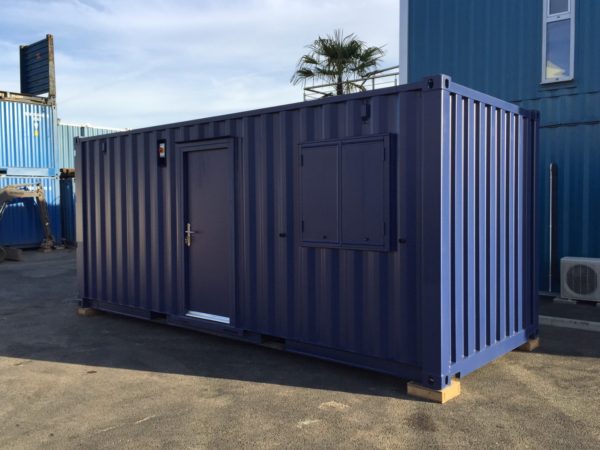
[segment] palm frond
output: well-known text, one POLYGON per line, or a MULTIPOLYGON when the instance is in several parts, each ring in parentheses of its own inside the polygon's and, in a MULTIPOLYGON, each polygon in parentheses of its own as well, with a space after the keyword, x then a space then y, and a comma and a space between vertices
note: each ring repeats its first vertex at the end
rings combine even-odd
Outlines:
POLYGON ((376 73, 378 65, 381 61, 385 53, 383 47, 369 46, 354 34, 344 35, 343 30, 337 28, 331 35, 319 36, 310 44, 306 47, 309 52, 301 57, 297 63, 296 70, 290 81, 294 84, 305 83, 311 79, 336 84, 338 93, 354 92, 365 89, 364 85, 350 80, 372 76, 376 73))

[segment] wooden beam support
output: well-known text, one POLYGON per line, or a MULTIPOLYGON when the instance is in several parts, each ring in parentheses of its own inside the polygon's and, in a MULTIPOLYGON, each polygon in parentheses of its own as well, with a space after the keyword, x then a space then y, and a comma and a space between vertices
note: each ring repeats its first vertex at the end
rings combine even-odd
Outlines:
POLYGON ((426 387, 414 382, 409 382, 407 385, 407 395, 442 404, 460 395, 461 390, 460 387, 460 381, 457 379, 453 379, 450 384, 441 390, 437 390, 426 387))

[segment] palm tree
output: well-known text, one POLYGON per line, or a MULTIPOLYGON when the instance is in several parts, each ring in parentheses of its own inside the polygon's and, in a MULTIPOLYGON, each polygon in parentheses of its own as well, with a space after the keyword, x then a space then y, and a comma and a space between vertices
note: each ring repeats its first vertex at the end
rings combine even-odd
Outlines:
POLYGON ((299 83, 306 85, 307 80, 322 80, 336 85, 336 95, 365 90, 364 83, 352 81, 359 78, 366 79, 377 73, 376 69, 384 55, 383 47, 368 46, 353 34, 344 36, 342 30, 338 29, 331 35, 324 37, 319 36, 311 45, 307 46, 310 52, 302 56, 298 62, 296 70, 290 81, 295 85, 299 83))

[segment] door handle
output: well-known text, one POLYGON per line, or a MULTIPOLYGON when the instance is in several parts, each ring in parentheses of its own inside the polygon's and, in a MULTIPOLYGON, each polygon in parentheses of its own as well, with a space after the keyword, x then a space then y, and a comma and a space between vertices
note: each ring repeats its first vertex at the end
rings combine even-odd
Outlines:
POLYGON ((186 229, 184 233, 185 235, 185 244, 187 247, 191 247, 192 241, 192 237, 196 232, 191 230, 191 224, 189 223, 186 224, 186 229))

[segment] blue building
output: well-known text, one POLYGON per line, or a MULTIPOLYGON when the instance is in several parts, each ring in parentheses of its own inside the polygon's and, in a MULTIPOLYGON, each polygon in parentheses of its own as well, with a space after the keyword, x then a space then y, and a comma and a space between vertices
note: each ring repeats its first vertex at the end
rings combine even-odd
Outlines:
POLYGON ((540 152, 538 160, 538 231, 540 274, 539 291, 559 291, 559 259, 565 256, 600 257, 600 26, 600 0, 401 0, 401 17, 400 60, 401 74, 411 83, 433 73, 447 73, 455 81, 528 108, 540 110, 540 152))

